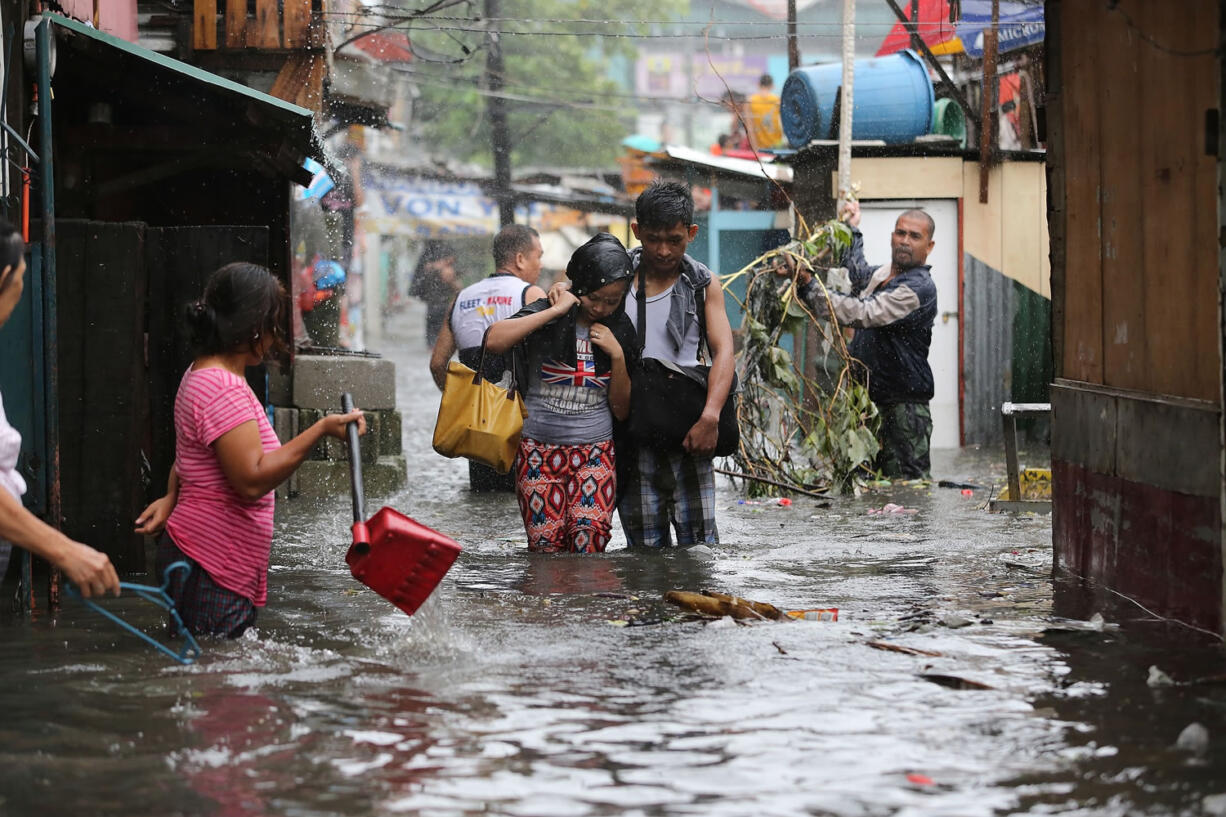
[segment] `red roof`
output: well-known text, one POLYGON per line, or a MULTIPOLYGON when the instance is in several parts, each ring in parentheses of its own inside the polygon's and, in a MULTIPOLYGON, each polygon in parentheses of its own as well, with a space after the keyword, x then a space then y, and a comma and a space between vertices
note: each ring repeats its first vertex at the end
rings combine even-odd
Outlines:
POLYGON ((362 37, 351 43, 354 47, 384 62, 410 62, 414 60, 408 36, 404 32, 389 30, 376 32, 362 37))

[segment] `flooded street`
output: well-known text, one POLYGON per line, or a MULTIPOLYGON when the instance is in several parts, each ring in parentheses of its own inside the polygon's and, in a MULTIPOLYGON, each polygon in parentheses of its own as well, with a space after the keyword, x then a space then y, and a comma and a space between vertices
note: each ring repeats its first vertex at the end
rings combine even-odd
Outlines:
MULTIPOLYGON (((345 564, 349 500, 280 502, 267 608, 254 631, 236 642, 205 642, 201 662, 181 668, 72 601, 53 619, 7 620, 0 629, 0 686, 3 703, 0 815, 25 815, 796 815, 1205 814, 1204 797, 1226 792, 1226 685, 1207 682, 1226 671, 1222 648, 1121 601, 1086 595, 1071 577, 1052 582, 1050 518, 987 514, 988 492, 894 486, 856 497, 749 504, 720 482, 721 545, 711 552, 628 553, 619 532, 609 553, 599 557, 529 556, 513 496, 469 496, 466 466, 429 450, 438 394, 429 380, 416 311, 381 346, 396 363, 410 481, 403 493, 369 500, 370 513, 385 503, 457 538, 466 549, 430 603, 411 619, 353 581, 345 564), (662 601, 669 589, 725 591, 788 609, 838 607, 838 622, 736 623, 699 621, 662 601), (1195 720, 1208 729, 1208 744, 1174 748, 1181 731, 1195 720), (1151 663, 1178 681, 1207 680, 1173 688, 1146 685, 1151 663), (1055 616, 1054 596, 1084 619, 1100 612, 1105 627, 1055 616), (890 501, 917 510, 914 514, 870 515, 890 501), (911 648, 911 653, 874 648, 870 641, 911 648)), ((945 451, 934 454, 934 477, 987 486, 1003 482, 1002 452, 945 451)), ((152 629, 158 618, 153 606, 126 597, 110 606, 152 629)))

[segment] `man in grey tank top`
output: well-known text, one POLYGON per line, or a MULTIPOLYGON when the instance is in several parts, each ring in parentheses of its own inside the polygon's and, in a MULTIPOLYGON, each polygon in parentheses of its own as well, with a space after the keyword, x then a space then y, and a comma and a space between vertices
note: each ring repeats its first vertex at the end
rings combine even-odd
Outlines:
MULTIPOLYGON (((659 450, 637 443, 618 448, 619 477, 626 477, 617 511, 630 546, 662 547, 671 545, 673 531, 679 546, 719 543, 715 520, 714 453, 717 444, 719 415, 732 386, 734 370, 733 339, 719 279, 706 267, 685 253, 699 231, 693 217, 694 206, 689 188, 676 182, 655 182, 638 197, 632 230, 643 246, 631 252, 632 260, 642 275, 647 306, 644 356, 692 366, 696 363, 704 322, 711 366, 705 408, 678 450, 659 450), (696 312, 702 308, 702 322, 696 312)), ((636 309, 627 308, 627 313, 638 328, 636 309)), ((669 395, 651 395, 651 399, 668 401, 669 395)), ((632 303, 636 293, 633 289, 626 303, 632 303)), ((640 276, 632 278, 637 288, 640 276)))

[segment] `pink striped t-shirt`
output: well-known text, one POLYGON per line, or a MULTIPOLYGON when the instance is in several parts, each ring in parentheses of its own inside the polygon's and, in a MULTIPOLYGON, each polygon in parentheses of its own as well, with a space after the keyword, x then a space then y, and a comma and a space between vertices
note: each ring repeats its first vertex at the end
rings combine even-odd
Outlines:
POLYGON ((212 445, 218 438, 244 423, 255 420, 264 452, 281 447, 263 408, 243 378, 222 368, 205 368, 195 371, 190 366, 181 380, 175 402, 176 464, 179 481, 179 497, 165 527, 181 551, 197 561, 218 584, 251 600, 257 607, 267 604, 267 579, 273 527, 274 497, 273 491, 254 501, 244 500, 228 483, 212 445))

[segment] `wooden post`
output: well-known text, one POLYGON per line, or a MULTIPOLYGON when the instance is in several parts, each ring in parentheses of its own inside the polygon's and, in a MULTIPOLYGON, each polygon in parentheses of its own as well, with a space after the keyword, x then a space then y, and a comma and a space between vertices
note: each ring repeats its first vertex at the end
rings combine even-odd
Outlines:
POLYGON ((999 13, 999 0, 993 0, 991 25, 984 33, 984 47, 983 76, 981 94, 980 160, 979 164, 980 178, 979 202, 984 204, 988 203, 990 168, 994 143, 996 138, 996 120, 997 76, 996 71, 999 13))
POLYGON ((800 61, 797 33, 797 13, 796 0, 788 0, 787 11, 787 25, 788 57, 789 73, 799 67, 800 61))
POLYGON ((1064 365, 1066 299, 1065 295, 1066 243, 1066 167, 1064 139, 1064 119, 1062 106, 1064 91, 1061 17, 1063 13, 1060 0, 1047 0, 1045 11, 1046 40, 1043 55, 1044 108, 1046 121, 1045 143, 1047 147, 1047 222, 1050 246, 1052 362, 1053 377, 1058 379, 1065 376, 1064 365))
POLYGON ((247 16, 247 0, 225 0, 224 40, 226 48, 243 48, 246 42, 247 16))
MULTIPOLYGON (((1226 187, 1226 168, 1223 164, 1223 153, 1226 148, 1226 60, 1219 55, 1217 60, 1219 73, 1219 99, 1217 121, 1217 140, 1216 151, 1218 183, 1218 204, 1219 236, 1226 236, 1226 187)), ((1221 383, 1224 390, 1219 398, 1226 406, 1226 243, 1219 241, 1219 368, 1221 372, 1221 383)), ((1219 477, 1226 476, 1226 415, 1220 415, 1221 428, 1218 442, 1221 448, 1219 463, 1219 477)), ((1226 509, 1226 480, 1219 480, 1223 490, 1220 498, 1221 508, 1226 509)), ((1226 593, 1220 593, 1222 600, 1222 621, 1226 630, 1226 593)), ((1222 556, 1226 556, 1226 525, 1219 533, 1222 538, 1222 556)), ((1222 590, 1226 591, 1226 581, 1222 582, 1222 590)), ((1222 20, 1226 23, 1226 12, 1222 20)))
POLYGON ((840 118, 838 140, 839 145, 838 166, 838 188, 835 192, 840 201, 849 199, 851 189, 851 150, 853 115, 853 104, 855 25, 855 0, 844 0, 843 7, 842 51, 842 81, 840 89, 841 108, 839 112, 840 118))
MULTIPOLYGON (((45 374, 44 392, 47 416, 45 422, 48 478, 47 521, 55 528, 62 529, 62 500, 59 384, 60 380, 56 251, 56 221, 54 155, 51 70, 53 33, 51 20, 44 17, 36 29, 37 89, 40 161, 39 166, 39 182, 42 204, 42 228, 43 362, 45 374)), ((52 565, 48 575, 48 605, 52 610, 59 606, 60 570, 52 565)))
POLYGON ((194 0, 193 29, 193 49, 198 50, 215 50, 217 46, 217 7, 216 0, 194 0))
POLYGON ((284 0, 283 12, 284 22, 284 47, 292 49, 305 47, 307 43, 307 34, 311 10, 311 0, 284 0))

